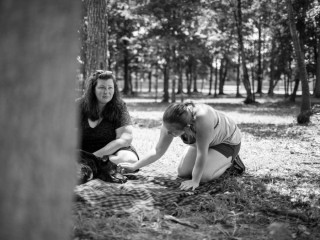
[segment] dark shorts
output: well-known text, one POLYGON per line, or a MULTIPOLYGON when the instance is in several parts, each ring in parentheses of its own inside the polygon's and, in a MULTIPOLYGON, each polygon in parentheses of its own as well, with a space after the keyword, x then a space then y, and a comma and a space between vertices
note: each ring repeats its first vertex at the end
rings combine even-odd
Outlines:
POLYGON ((133 146, 129 146, 127 147, 123 147, 119 149, 115 152, 112 154, 116 154, 118 151, 123 150, 131 151, 132 152, 137 156, 137 157, 139 161, 139 156, 136 150, 133 146))
POLYGON ((219 152, 225 156, 225 157, 230 158, 228 157, 232 156, 232 162, 239 153, 241 144, 240 142, 238 145, 233 145, 222 143, 208 148, 213 149, 219 152))

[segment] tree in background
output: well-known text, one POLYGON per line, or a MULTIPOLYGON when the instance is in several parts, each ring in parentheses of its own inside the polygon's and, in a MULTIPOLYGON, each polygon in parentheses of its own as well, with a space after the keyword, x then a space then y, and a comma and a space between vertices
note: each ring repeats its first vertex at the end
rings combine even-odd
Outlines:
POLYGON ((92 74, 95 70, 100 69, 108 70, 108 14, 109 14, 106 1, 104 0, 83 0, 82 4, 84 4, 83 11, 83 16, 84 26, 85 32, 82 33, 83 39, 82 38, 84 52, 83 54, 84 58, 82 61, 84 65, 84 77, 86 78, 92 74))
POLYGON ((244 47, 243 36, 242 27, 243 29, 242 22, 242 7, 241 0, 237 0, 235 5, 234 8, 234 17, 237 25, 237 29, 239 45, 239 53, 241 56, 241 62, 243 74, 243 83, 247 93, 246 100, 245 98, 245 103, 249 104, 255 102, 254 96, 252 92, 251 85, 249 80, 249 76, 247 67, 246 62, 247 60, 245 51, 244 47))
MULTIPOLYGON (((152 92, 152 86, 158 86, 163 83, 163 101, 169 101, 168 89, 173 78, 177 76, 177 93, 182 93, 186 90, 187 94, 201 94, 198 87, 207 85, 211 94, 213 85, 219 87, 219 93, 224 95, 224 86, 228 81, 237 82, 234 90, 240 98, 240 77, 247 94, 245 102, 250 103, 255 101, 255 92, 262 94, 263 85, 269 85, 268 94, 273 97, 274 91, 284 89, 285 95, 294 99, 299 88, 299 78, 295 78, 295 71, 296 61, 294 61, 293 46, 287 42, 291 41, 290 31, 287 23, 285 2, 270 0, 251 1, 231 0, 214 1, 206 0, 151 1, 137 0, 106 1, 108 10, 108 17, 100 21, 107 21, 108 34, 107 38, 108 67, 114 71, 119 81, 123 80, 123 94, 133 94, 134 89, 141 90, 141 79, 148 79, 148 92, 152 92), (209 84, 204 84, 204 79, 208 80, 209 84)), ((319 29, 316 18, 310 16, 318 16, 319 1, 315 0, 294 1, 294 8, 300 10, 295 12, 296 24, 300 39, 301 48, 305 50, 305 62, 309 81, 315 79, 318 47, 317 42, 319 29)), ((313 89, 315 94, 319 84, 316 80, 313 89)))
POLYGON ((315 70, 316 79, 315 77, 314 95, 315 97, 320 98, 320 1, 318 0, 318 4, 317 5, 315 0, 311 6, 312 6, 308 12, 307 15, 309 17, 309 21, 312 26, 314 26, 314 32, 313 30, 314 35, 313 40, 314 38, 314 48, 313 46, 314 52, 314 59, 315 59, 314 63, 316 71, 315 70))
POLYGON ((301 106, 300 113, 297 118, 299 124, 300 123, 301 124, 306 123, 310 121, 311 107, 310 100, 310 96, 307 76, 306 67, 304 61, 304 53, 302 49, 301 48, 300 41, 298 36, 294 19, 294 14, 292 5, 291 0, 286 0, 288 13, 288 23, 289 25, 295 51, 296 61, 297 61, 300 81, 302 82, 302 101, 301 106))

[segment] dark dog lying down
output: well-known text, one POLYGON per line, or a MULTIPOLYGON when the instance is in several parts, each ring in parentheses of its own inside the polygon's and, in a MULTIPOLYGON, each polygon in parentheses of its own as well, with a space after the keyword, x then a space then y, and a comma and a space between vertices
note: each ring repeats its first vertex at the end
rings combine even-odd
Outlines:
POLYGON ((115 164, 116 163, 111 162, 107 156, 103 157, 103 159, 95 156, 94 154, 81 150, 79 150, 78 163, 79 163, 78 170, 78 184, 82 184, 88 181, 93 179, 98 178, 106 182, 124 183, 128 180, 123 174, 123 169, 115 164))

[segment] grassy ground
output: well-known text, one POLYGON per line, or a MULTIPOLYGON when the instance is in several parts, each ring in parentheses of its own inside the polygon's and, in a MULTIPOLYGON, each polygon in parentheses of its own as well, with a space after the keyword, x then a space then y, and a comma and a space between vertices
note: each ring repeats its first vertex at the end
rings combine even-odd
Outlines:
MULTIPOLYGON (((246 173, 240 177, 229 178, 223 182, 220 194, 209 194, 207 201, 199 203, 199 207, 195 209, 184 208, 176 210, 175 216, 190 223, 197 223, 199 228, 195 229, 179 224, 169 224, 159 217, 159 213, 149 216, 142 216, 96 218, 89 213, 75 216, 75 224, 74 239, 203 239, 320 239, 320 115, 313 115, 310 124, 302 126, 296 124, 296 117, 299 110, 299 104, 284 102, 282 98, 271 99, 265 98, 256 100, 261 103, 253 105, 244 105, 241 99, 231 99, 225 98, 210 101, 210 105, 225 112, 237 121, 243 135, 242 149, 239 154, 247 167, 246 173)), ((162 114, 166 104, 128 101, 128 107, 134 121, 134 140, 133 144, 141 155, 154 145, 158 137, 162 114)), ((150 175, 165 175, 169 177, 176 176, 176 169, 182 154, 186 147, 179 139, 175 139, 166 154, 157 162, 142 169, 140 173, 150 175)))

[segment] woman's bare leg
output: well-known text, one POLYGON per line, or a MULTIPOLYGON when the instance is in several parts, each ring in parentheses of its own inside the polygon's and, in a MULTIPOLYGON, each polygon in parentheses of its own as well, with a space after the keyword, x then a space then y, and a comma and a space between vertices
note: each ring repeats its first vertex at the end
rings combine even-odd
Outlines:
MULTIPOLYGON (((201 180, 201 182, 206 182, 219 177, 231 166, 231 156, 228 158, 219 152, 213 149, 209 149, 208 152, 208 158, 205 165, 203 174, 201 180)), ((197 153, 197 151, 195 147, 189 147, 183 156, 179 165, 178 170, 178 176, 183 177, 187 177, 191 178, 192 176, 192 171, 194 166, 197 153)))

